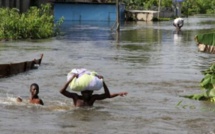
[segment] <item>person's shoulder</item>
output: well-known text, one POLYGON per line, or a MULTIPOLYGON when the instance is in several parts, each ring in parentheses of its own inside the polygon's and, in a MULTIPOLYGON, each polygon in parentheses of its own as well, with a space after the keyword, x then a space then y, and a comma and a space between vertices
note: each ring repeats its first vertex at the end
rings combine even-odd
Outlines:
POLYGON ((31 102, 29 103, 36 104, 44 105, 43 101, 41 100, 43 99, 33 99, 29 101, 31 102))

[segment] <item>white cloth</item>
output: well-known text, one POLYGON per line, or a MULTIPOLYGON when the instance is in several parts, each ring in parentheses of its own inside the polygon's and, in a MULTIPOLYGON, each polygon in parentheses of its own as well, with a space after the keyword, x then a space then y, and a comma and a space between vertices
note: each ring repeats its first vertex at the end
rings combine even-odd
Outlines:
POLYGON ((177 27, 182 27, 184 23, 184 19, 179 17, 179 18, 174 19, 174 20, 173 24, 177 27))
POLYGON ((83 69, 73 69, 68 73, 67 77, 67 81, 71 79, 74 74, 78 74, 78 78, 74 78, 69 85, 70 89, 74 91, 79 91, 92 90, 90 91, 100 90, 103 86, 103 79, 99 79, 96 75, 97 73, 93 71, 90 71, 86 69, 82 68, 83 69))

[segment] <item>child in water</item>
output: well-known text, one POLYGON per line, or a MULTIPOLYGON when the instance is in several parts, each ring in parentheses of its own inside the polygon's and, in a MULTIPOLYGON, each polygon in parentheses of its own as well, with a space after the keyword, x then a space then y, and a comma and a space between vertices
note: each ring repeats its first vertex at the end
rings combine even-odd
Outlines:
MULTIPOLYGON (((117 96, 123 96, 127 95, 127 92, 123 92, 110 94, 109 90, 106 85, 104 81, 103 82, 104 93, 102 94, 93 94, 93 91, 88 90, 84 91, 81 92, 81 95, 79 95, 76 93, 69 92, 66 90, 69 84, 76 76, 77 79, 78 75, 79 74, 74 74, 71 78, 71 79, 66 82, 66 83, 60 91, 60 93, 69 98, 72 98, 73 100, 74 106, 78 107, 85 106, 93 106, 94 102, 97 100, 101 100, 109 98, 113 98, 117 96)), ((100 79, 104 78, 103 77, 98 75, 95 76, 99 78, 100 79)))
MULTIPOLYGON (((34 83, 32 84, 31 84, 30 88, 30 92, 31 94, 29 99, 29 103, 33 104, 37 104, 44 105, 43 101, 39 98, 38 93, 39 95, 39 88, 38 84, 34 83)), ((17 102, 22 102, 22 100, 19 96, 17 99, 17 102)))

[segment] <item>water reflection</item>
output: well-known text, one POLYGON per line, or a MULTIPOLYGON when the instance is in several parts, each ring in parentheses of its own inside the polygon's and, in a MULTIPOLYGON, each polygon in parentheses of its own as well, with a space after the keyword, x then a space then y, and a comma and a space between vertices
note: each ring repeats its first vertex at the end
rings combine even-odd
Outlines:
POLYGON ((120 36, 121 41, 132 42, 146 42, 151 43, 158 42, 158 40, 160 37, 161 36, 159 32, 156 32, 158 31, 152 28, 145 29, 144 27, 143 27, 139 29, 125 30, 121 32, 121 38, 120 36))
POLYGON ((183 34, 182 30, 175 30, 173 34, 174 38, 173 36, 174 44, 177 45, 181 44, 182 39, 183 35, 183 34))
POLYGON ((114 40, 115 37, 112 34, 112 33, 111 29, 114 24, 114 22, 107 22, 83 21, 65 21, 62 26, 62 29, 64 33, 64 36, 59 37, 58 39, 63 40, 83 41, 88 41, 95 40, 93 41, 104 40, 114 40))

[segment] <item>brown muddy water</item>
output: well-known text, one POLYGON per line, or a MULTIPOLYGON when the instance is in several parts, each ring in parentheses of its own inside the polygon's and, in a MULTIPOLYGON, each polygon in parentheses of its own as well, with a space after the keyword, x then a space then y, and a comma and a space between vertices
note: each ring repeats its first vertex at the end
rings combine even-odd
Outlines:
POLYGON ((174 34, 174 28, 171 21, 159 22, 127 22, 122 25, 121 29, 120 42, 116 42, 114 32, 109 31, 113 23, 77 22, 66 22, 63 27, 64 35, 47 40, 31 41, 13 41, 0 43, 0 59, 1 63, 19 62, 25 60, 30 60, 37 57, 42 53, 45 55, 41 65, 38 69, 30 71, 7 78, 0 79, 0 126, 1 134, 32 134, 36 133, 47 134, 65 134, 69 133, 86 134, 128 134, 132 133, 139 134, 215 134, 215 103, 203 102, 186 99, 179 96, 196 93, 200 93, 199 83, 203 76, 200 72, 207 68, 214 60, 215 56, 198 52, 194 38, 196 34, 201 33, 215 31, 215 18, 210 16, 194 16, 185 19, 185 23, 181 34, 174 34), (78 68, 81 67, 87 68, 98 72, 103 75, 111 92, 128 91, 127 97, 119 97, 96 102, 92 108, 73 108, 71 99, 66 98, 59 93, 59 91, 66 81, 66 74, 73 68, 78 68), (41 106, 31 105, 26 102, 22 103, 17 103, 13 100, 18 96, 28 100, 29 92, 29 85, 34 82, 40 84, 40 96, 43 100, 46 106, 41 106))

